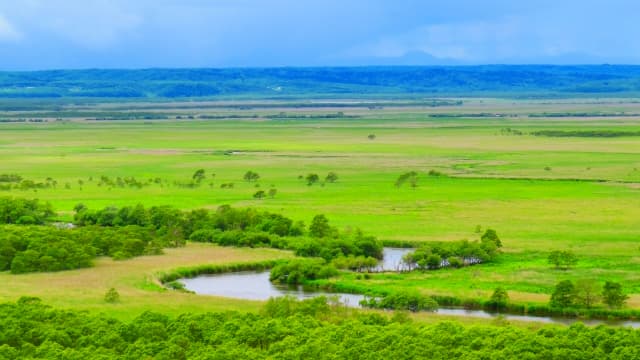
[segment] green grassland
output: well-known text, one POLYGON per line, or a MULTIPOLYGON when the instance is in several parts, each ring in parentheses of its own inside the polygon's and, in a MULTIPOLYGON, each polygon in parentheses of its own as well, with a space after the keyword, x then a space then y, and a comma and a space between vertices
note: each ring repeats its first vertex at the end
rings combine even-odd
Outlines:
MULTIPOLYGON (((545 302, 557 280, 583 278, 620 281, 632 295, 628 305, 640 308, 640 210, 640 142, 637 137, 547 137, 527 135, 536 130, 640 131, 640 123, 632 116, 533 118, 526 114, 591 111, 640 113, 640 103, 617 100, 547 102, 476 99, 454 108, 388 107, 377 110, 350 108, 338 110, 358 118, 330 119, 266 119, 122 121, 85 121, 82 116, 42 123, 0 124, 0 173, 14 173, 39 182, 50 176, 58 182, 57 188, 1 191, 0 195, 34 197, 51 202, 64 220, 70 219, 74 205, 81 202, 92 208, 114 205, 171 205, 183 209, 227 205, 263 208, 308 223, 315 214, 325 214, 336 227, 358 227, 380 239, 415 241, 477 239, 476 227, 497 229, 506 252, 496 263, 453 270, 405 274, 377 274, 365 282, 349 275, 333 280, 353 288, 420 288, 424 293, 457 295, 467 297, 487 297, 496 286, 504 286, 517 301, 545 302), (575 270, 555 271, 545 262, 548 250, 571 249, 580 257, 575 270), (112 178, 132 176, 141 181, 160 178, 161 184, 152 183, 140 189, 98 186, 99 177, 104 175, 112 178), (338 182, 308 186, 299 176, 317 172, 322 179, 331 170, 339 175, 338 182), (417 188, 393 186, 399 175, 412 170, 420 174, 417 188), (189 182, 194 171, 203 168, 208 178, 197 188, 178 187, 174 182, 189 182), (255 200, 253 193, 275 187, 276 197, 255 200), (250 169, 260 174, 259 182, 243 182, 243 174, 250 169), (480 112, 493 112, 511 116, 460 117, 455 114, 472 114, 480 112), (219 188, 222 183, 234 183, 233 189, 219 188), (431 169, 447 176, 428 176, 431 169), (429 117, 434 114, 453 114, 448 117, 429 117), (524 134, 516 135, 504 129, 516 130, 524 134)), ((176 114, 274 114, 280 110, 255 108, 245 111, 193 108, 176 110, 158 105, 159 112, 176 114)), ((134 308, 156 307, 160 310, 180 296, 148 292, 153 301, 138 303, 134 308)), ((227 299, 185 300, 187 309, 233 306, 227 299)), ((0 298, 13 299, 24 288, 5 286, 0 298)), ((311 109, 297 110, 286 109, 287 113, 326 114, 336 109, 311 109)), ((57 306, 66 300, 56 301, 54 294, 46 299, 57 306)), ((185 263, 194 265, 207 259, 191 259, 185 263)), ((15 276, 0 273, 5 283, 15 276)), ((140 282, 149 274, 141 271, 140 282)))

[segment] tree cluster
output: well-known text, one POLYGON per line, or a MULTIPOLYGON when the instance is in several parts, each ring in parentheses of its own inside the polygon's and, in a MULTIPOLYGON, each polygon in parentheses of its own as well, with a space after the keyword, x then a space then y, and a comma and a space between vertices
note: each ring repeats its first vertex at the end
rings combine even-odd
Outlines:
POLYGON ((0 200, 0 224, 43 224, 55 215, 51 204, 34 199, 27 199, 6 197, 2 197, 0 200))
POLYGON ((489 229, 482 235, 480 240, 472 241, 465 240, 449 242, 429 242, 424 244, 414 251, 405 255, 402 260, 408 270, 418 269, 421 270, 433 270, 445 267, 452 267, 456 268, 492 261, 498 254, 502 244, 495 230, 489 229))
POLYGON ((407 310, 412 312, 425 311, 435 311, 438 307, 438 303, 431 297, 422 295, 416 291, 397 291, 379 298, 373 297, 367 298, 362 301, 360 305, 371 308, 398 310, 407 310))
POLYGON ((45 226, 24 226, 6 225, 0 228, 0 271, 9 270, 13 273, 42 272, 67 270, 92 266, 92 260, 97 256, 109 256, 115 259, 120 260, 142 255, 149 255, 162 254, 162 248, 176 246, 173 238, 162 234, 152 228, 133 225, 112 228, 96 226, 92 226, 70 229, 61 229, 45 226))
POLYGON ((628 297, 623 291, 622 285, 618 283, 610 281, 606 281, 603 287, 594 280, 579 280, 575 282, 568 280, 563 280, 556 284, 550 299, 550 306, 557 308, 591 308, 601 303, 605 304, 610 308, 618 308, 623 307, 628 297))
POLYGON ((331 265, 326 263, 323 259, 294 259, 287 262, 279 264, 272 268, 270 274, 270 280, 272 281, 290 285, 301 284, 308 280, 325 279, 337 275, 337 269, 331 265))
POLYGON ((341 231, 331 225, 325 215, 316 215, 307 229, 302 222, 296 222, 284 216, 250 208, 238 209, 225 205, 214 211, 201 209, 184 212, 168 206, 160 206, 146 208, 140 204, 121 208, 107 207, 100 210, 92 210, 79 203, 75 209, 75 223, 80 226, 96 225, 102 227, 122 228, 128 226, 146 228, 165 239, 162 244, 168 243, 178 245, 185 239, 197 242, 208 242, 228 246, 268 247, 293 250, 296 255, 304 257, 319 257, 328 262, 334 259, 343 258, 336 264, 340 267, 366 269, 382 257, 383 246, 375 237, 364 235, 359 229, 341 231))
POLYGON ((577 264, 578 260, 575 254, 568 250, 555 250, 550 252, 548 256, 548 262, 553 265, 554 265, 556 269, 562 269, 566 270, 573 266, 577 264))

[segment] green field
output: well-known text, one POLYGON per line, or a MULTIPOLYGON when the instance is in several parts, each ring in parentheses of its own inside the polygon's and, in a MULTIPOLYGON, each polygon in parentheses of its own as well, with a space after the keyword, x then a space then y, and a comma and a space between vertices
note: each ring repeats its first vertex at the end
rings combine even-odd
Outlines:
MULTIPOLYGON (((308 223, 315 214, 325 214, 337 227, 356 227, 383 240, 419 241, 477 239, 476 227, 496 229, 502 240, 505 254, 496 263, 460 269, 395 275, 377 273, 366 283, 347 275, 331 280, 350 287, 417 288, 427 294, 446 294, 467 297, 488 297, 495 287, 504 286, 514 301, 546 303, 555 283, 566 278, 622 281, 630 296, 629 307, 640 308, 640 167, 640 142, 638 137, 548 137, 528 135, 535 130, 640 131, 640 126, 634 116, 606 116, 528 117, 532 114, 563 112, 640 112, 640 105, 633 101, 610 100, 557 102, 466 99, 463 106, 439 108, 386 106, 382 109, 342 108, 337 110, 358 118, 316 119, 309 118, 261 119, 176 120, 175 116, 194 114, 226 115, 272 114, 280 111, 252 105, 251 110, 211 109, 201 104, 187 110, 160 104, 154 111, 170 115, 170 120, 124 121, 86 121, 84 114, 42 123, 0 123, 0 173, 17 174, 28 180, 44 181, 48 176, 58 182, 56 188, 0 191, 0 196, 37 198, 51 202, 64 221, 71 219, 73 206, 80 202, 92 208, 131 205, 172 205, 180 209, 211 208, 224 204, 265 209, 308 223), (555 270, 545 261, 549 251, 571 249, 580 258, 576 268, 566 271, 555 270), (141 189, 98 184, 101 177, 133 177, 142 182, 160 178, 141 189), (339 174, 338 182, 309 185, 298 176, 316 173, 323 179, 330 170, 339 174), (397 177, 410 170, 420 173, 417 187, 394 187, 397 177), (175 183, 187 183, 197 169, 204 169, 208 178, 197 188, 184 188, 175 183), (257 200, 252 197, 257 190, 278 189, 275 197, 257 200), (248 169, 261 174, 258 182, 245 182, 242 177, 248 169), (473 116, 479 112, 494 113, 501 116, 473 116), (428 176, 431 169, 445 176, 428 176), (219 187, 232 182, 233 188, 219 187)), ((144 279, 161 267, 143 268, 136 279, 114 280, 113 286, 130 288, 137 296, 154 298, 123 310, 124 316, 143 308, 162 310, 182 296, 146 289, 144 279)), ((45 281, 32 286, 40 290, 32 292, 18 284, 31 277, 0 274, 7 286, 0 292, 0 299, 14 299, 23 294, 40 294, 52 304, 63 305, 69 293, 82 294, 79 288, 63 292, 45 290, 56 282, 45 281)), ((244 307, 246 303, 219 299, 189 300, 187 310, 244 307)), ((78 297, 80 308, 93 308, 104 292, 103 288, 78 297)), ((288 114, 328 114, 336 109, 286 109, 288 114)), ((110 106, 104 104, 81 110, 99 113, 110 106)), ((187 259, 183 265, 197 265, 210 259, 187 259)), ((101 259, 98 268, 108 266, 101 259)), ((169 268, 175 265, 159 260, 169 268)), ((20 116, 7 111, 6 116, 20 116)))

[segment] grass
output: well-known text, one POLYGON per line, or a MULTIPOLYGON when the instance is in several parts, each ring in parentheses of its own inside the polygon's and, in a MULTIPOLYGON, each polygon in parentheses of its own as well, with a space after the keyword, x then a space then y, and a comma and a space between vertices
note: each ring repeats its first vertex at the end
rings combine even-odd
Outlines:
MULTIPOLYGON (((584 118, 529 118, 526 114, 565 111, 640 112, 638 102, 577 101, 549 102, 474 99, 457 108, 386 107, 382 110, 340 109, 346 113, 363 116, 355 119, 164 121, 87 122, 79 120, 30 124, 0 124, 0 171, 41 181, 50 176, 58 181, 57 189, 1 191, 0 195, 35 197, 52 202, 64 219, 70 219, 74 205, 81 202, 91 207, 135 204, 175 206, 182 209, 211 208, 224 204, 265 208, 308 223, 315 214, 323 213, 338 227, 356 226, 382 239, 414 241, 476 239, 475 226, 497 229, 507 253, 499 263, 459 270, 397 275, 375 275, 366 286, 417 287, 426 292, 485 298, 498 284, 508 289, 513 300, 545 302, 555 282, 567 278, 591 278, 621 281, 632 296, 629 305, 640 308, 640 279, 634 271, 640 261, 640 143, 632 137, 600 138, 554 138, 526 135, 536 130, 639 132, 637 120, 628 117, 584 118), (98 187, 99 176, 133 176, 141 180, 159 177, 165 182, 140 189, 98 187), (557 249, 572 249, 581 260, 571 271, 554 271, 546 262, 546 252, 557 249), (429 113, 475 113, 492 111, 514 115, 502 118, 428 118, 429 113), (322 177, 334 170, 340 179, 332 184, 307 186, 298 176, 314 172, 322 177), (199 188, 189 189, 172 186, 174 181, 187 182, 199 168, 205 169, 208 178, 199 188), (417 188, 393 187, 398 175, 413 170, 421 173, 417 188), (273 187, 279 191, 273 199, 254 200, 253 193, 273 187), (260 173, 259 188, 241 179, 248 169, 260 173), (500 131, 505 128, 517 129, 525 135, 508 135, 500 131), (428 170, 436 170, 449 176, 428 177, 428 170), (219 184, 234 182, 234 189, 221 189, 219 184)), ((98 261, 95 269, 62 273, 19 276, 0 274, 7 285, 0 293, 1 299, 13 299, 20 295, 37 293, 38 286, 44 286, 41 296, 59 306, 77 306, 107 311, 122 308, 123 316, 151 307, 171 312, 204 308, 239 308, 238 302, 169 293, 152 296, 155 284, 127 278, 129 262, 98 261), (82 290, 81 274, 102 271, 117 274, 122 269, 122 303, 111 307, 101 303, 108 281, 97 290, 82 290), (63 296, 64 292, 47 293, 55 281, 77 283, 77 301, 63 296)), ((131 261, 131 265, 158 261, 157 270, 173 266, 173 255, 131 261)), ((282 256, 268 251, 219 249, 241 256, 282 256)), ((278 113, 278 109, 250 109, 248 113, 278 113)), ((352 287, 358 281, 348 276, 338 280, 352 287)), ((328 113, 333 109, 304 109, 304 113, 328 113)), ((196 113, 216 114, 215 109, 188 109, 196 113)), ((187 262, 194 266, 207 259, 194 257, 187 262)), ((195 250, 191 247, 174 251, 181 256, 195 250)), ((247 302, 246 309, 258 305, 247 302)))
POLYGON ((91 268, 52 273, 41 273, 18 275, 13 275, 7 272, 0 273, 0 281, 4 284, 0 291, 0 301, 15 301, 21 296, 38 296, 47 304, 62 308, 71 308, 107 313, 111 316, 123 319, 132 319, 147 310, 159 311, 172 315, 190 312, 218 311, 243 309, 255 311, 261 306, 260 302, 234 299, 199 296, 189 293, 167 290, 160 285, 156 278, 156 273, 190 264, 227 264, 241 262, 251 262, 269 259, 290 257, 291 253, 267 249, 227 248, 198 244, 190 244, 183 248, 165 250, 166 255, 141 257, 123 261, 115 261, 109 258, 99 258, 91 268), (108 289, 114 287, 120 295, 120 301, 114 305, 104 301, 104 296, 108 289))

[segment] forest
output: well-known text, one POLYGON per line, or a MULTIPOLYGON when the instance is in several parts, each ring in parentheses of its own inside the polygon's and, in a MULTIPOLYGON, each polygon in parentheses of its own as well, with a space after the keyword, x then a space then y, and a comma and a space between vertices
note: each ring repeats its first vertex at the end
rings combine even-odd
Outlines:
POLYGON ((268 300, 259 313, 224 312, 220 313, 184 314, 176 318, 153 312, 145 312, 129 322, 116 320, 106 315, 93 315, 78 311, 53 309, 36 298, 23 297, 16 302, 0 304, 0 359, 32 358, 47 359, 236 359, 240 358, 267 359, 455 359, 636 359, 640 357, 640 333, 632 329, 602 327, 592 328, 579 324, 569 327, 531 330, 508 326, 464 326, 451 321, 432 325, 414 322, 401 312, 391 315, 354 311, 336 307, 322 297, 301 302, 287 297, 268 300))
POLYGON ((486 65, 461 67, 423 66, 391 67, 242 68, 230 69, 155 69, 133 70, 68 70, 25 72, 0 72, 0 98, 82 98, 97 99, 104 98, 127 99, 162 98, 224 98, 228 97, 301 98, 312 96, 346 97, 381 96, 453 96, 463 94, 467 96, 520 97, 551 98, 555 97, 604 95, 611 96, 628 96, 640 93, 640 67, 616 65, 580 66, 509 65, 486 65))

